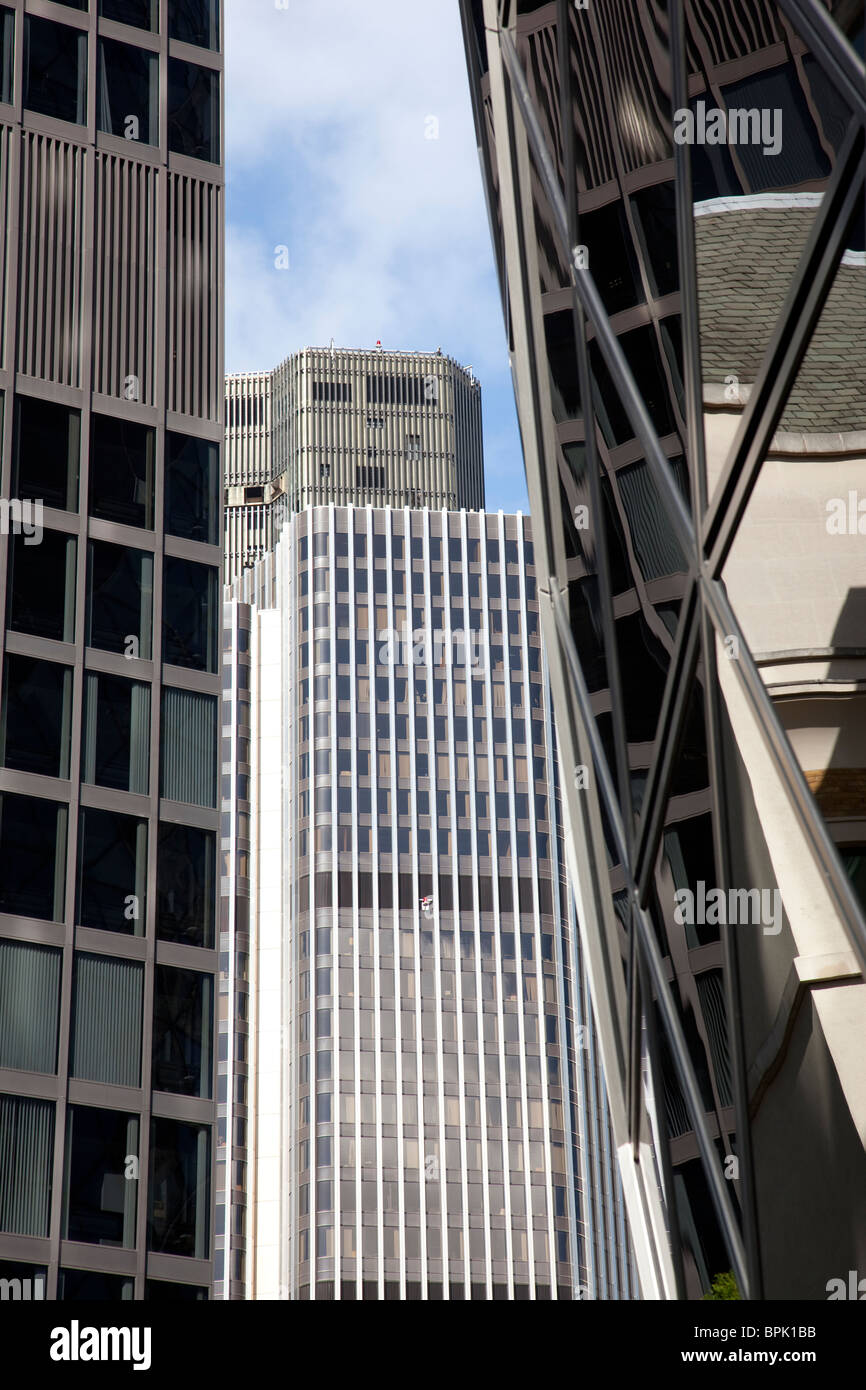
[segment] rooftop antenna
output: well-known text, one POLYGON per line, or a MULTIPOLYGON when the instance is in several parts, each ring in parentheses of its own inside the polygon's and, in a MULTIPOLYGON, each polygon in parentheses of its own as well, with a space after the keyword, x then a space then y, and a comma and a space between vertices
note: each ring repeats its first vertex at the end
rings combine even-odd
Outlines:
POLYGON ((330 342, 330 354, 332 361, 335 355, 335 341, 333 337, 331 337, 330 342))

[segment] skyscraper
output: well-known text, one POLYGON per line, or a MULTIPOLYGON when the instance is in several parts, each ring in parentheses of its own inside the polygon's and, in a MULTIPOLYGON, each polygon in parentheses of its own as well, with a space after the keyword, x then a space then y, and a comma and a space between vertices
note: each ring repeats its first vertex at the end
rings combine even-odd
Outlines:
POLYGON ((471 89, 513 367, 539 562, 539 596, 564 762, 577 770, 565 785, 569 840, 617 1140, 625 1173, 633 1140, 657 1127, 667 1230, 646 1224, 636 1203, 629 1214, 656 1248, 669 1293, 697 1297, 718 1273, 733 1270, 744 1298, 827 1298, 830 1281, 862 1263, 866 1232, 866 1112, 858 1062, 866 1029, 866 931, 863 918, 864 775, 858 482, 864 446, 863 120, 866 115, 862 6, 797 0, 629 5, 460 0, 471 89))
POLYGON ((318 506, 291 516, 273 553, 246 572, 226 606, 224 684, 226 688, 223 921, 233 927, 223 943, 219 1121, 233 1144, 219 1195, 224 1296, 303 1299, 625 1299, 639 1297, 595 1036, 563 849, 558 765, 538 623, 535 553, 525 518, 464 511, 318 506))
POLYGON ((222 389, 222 55, 217 0, 116 0, 33 7, 14 0, 0 8, 0 185, 5 216, 0 270, 3 536, 0 545, 4 607, 0 736, 0 1271, 13 1298, 43 1287, 47 1298, 205 1298, 212 1283, 214 1116, 213 992, 216 964, 222 389))
POLYGON ((270 373, 244 373, 226 378, 226 570, 229 580, 273 547, 285 517, 314 503, 476 509, 484 506, 480 386, 470 371, 441 353, 332 348, 296 352, 270 373))

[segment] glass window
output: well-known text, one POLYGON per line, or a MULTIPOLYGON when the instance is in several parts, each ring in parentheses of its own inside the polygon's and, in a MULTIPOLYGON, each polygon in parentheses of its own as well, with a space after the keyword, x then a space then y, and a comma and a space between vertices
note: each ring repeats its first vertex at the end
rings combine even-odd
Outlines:
POLYGON ((155 31, 158 23, 158 0, 99 0, 99 13, 101 17, 140 28, 155 31))
POLYGON ((9 940, 0 940, 0 1067, 51 1074, 56 1071, 59 1012, 61 952, 52 948, 9 940))
POLYGON ((147 1301, 208 1301, 208 1291, 206 1287, 186 1285, 165 1280, 147 1280, 145 1296, 147 1301))
POLYGON ((218 621, 220 614, 218 599, 219 572, 217 568, 203 565, 174 556, 166 556, 164 569, 163 658, 165 662, 179 666, 216 673, 219 647, 218 621))
POLYGON ((67 807, 48 800, 4 793, 0 797, 0 912, 52 921, 62 921, 65 878, 65 858, 67 807))
POLYGON ((86 120, 87 37, 83 31, 32 15, 24 15, 24 107, 47 116, 81 124, 86 120))
POLYGON ((207 1258, 209 1243, 208 1217, 209 1213, 210 1133, 209 1128, 156 1116, 152 1121, 151 1137, 148 1229, 148 1248, 153 1251, 182 1256, 207 1258))
POLYGON ((165 528, 169 534, 210 544, 218 544, 219 502, 219 449, 216 443, 170 432, 166 435, 166 483, 165 528))
POLYGON ((218 734, 217 725, 218 708, 215 696, 164 686, 162 697, 161 744, 161 795, 167 799, 207 807, 216 808, 216 761, 218 734))
POLYGON ((88 646, 119 653, 131 659, 151 660, 152 653, 153 554, 98 541, 90 541, 88 548, 87 600, 85 641, 88 646))
POLYGON ((101 519, 126 525, 152 529, 154 522, 154 491, 155 431, 151 428, 132 421, 94 414, 91 423, 90 514, 101 519))
POLYGON ((87 783, 147 795, 149 786, 150 685, 103 673, 85 672, 84 720, 82 738, 82 780, 87 783))
POLYGON ((13 11, 5 7, 0 7, 0 101, 11 104, 13 100, 14 47, 14 35, 15 17, 13 11))
POLYGON ((198 972, 157 965, 154 1004, 152 1086, 157 1090, 209 1098, 211 1094, 213 1007, 213 981, 211 976, 198 972))
POLYGON ((100 39, 98 54, 98 129, 125 139, 156 146, 159 142, 158 125, 159 96, 158 91, 158 57, 138 47, 108 39, 100 39))
POLYGON ((80 442, 80 412, 42 399, 18 395, 15 400, 15 418, 13 452, 13 486, 16 496, 22 498, 41 499, 44 505, 68 511, 78 511, 78 497, 80 442))
POLYGON ((209 948, 213 947, 216 897, 216 837, 214 832, 183 825, 160 824, 157 881, 157 935, 161 939, 209 948))
POLYGON ((76 541, 74 537, 46 530, 39 545, 33 543, 33 538, 20 534, 13 536, 9 550, 9 566, 7 624, 11 629, 56 641, 72 642, 74 638, 76 541))
POLYGON ((61 665, 15 654, 6 656, 0 724, 0 761, 7 768, 55 778, 67 778, 69 773, 72 685, 72 670, 61 665))
POLYGON ((135 1247, 138 1181, 137 1162, 139 1154, 139 1121, 137 1116, 121 1114, 105 1109, 71 1106, 67 1113, 62 1232, 65 1240, 127 1248, 135 1247))
POLYGON ((219 73, 173 57, 168 59, 168 144, 171 151, 191 157, 215 162, 219 161, 219 73))
POLYGON ((77 954, 74 962, 70 1064, 71 1075, 79 1079, 121 1086, 139 1087, 141 1078, 143 967, 140 963, 110 956, 77 954))
POLYGON ((0 1094, 0 1154, 4 1155, 0 1169, 0 1230, 7 1233, 43 1237, 48 1237, 51 1204, 54 1110, 53 1103, 33 1098, 0 1094))
POLYGON ((147 823, 141 819, 88 807, 81 810, 78 858, 78 887, 77 920, 81 926, 136 935, 144 935, 146 917, 147 823))
POLYGON ((134 1279, 127 1277, 92 1271, 72 1269, 61 1269, 59 1273, 57 1299, 63 1301, 131 1301, 134 1297, 134 1279))
POLYGON ((219 9, 218 0, 169 0, 169 33, 171 38, 206 48, 215 50, 218 46, 219 30, 219 9))

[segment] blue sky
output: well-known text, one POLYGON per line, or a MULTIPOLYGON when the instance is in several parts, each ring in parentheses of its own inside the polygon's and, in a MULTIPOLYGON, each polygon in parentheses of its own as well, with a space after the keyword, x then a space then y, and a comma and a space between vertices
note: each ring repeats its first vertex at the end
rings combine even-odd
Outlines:
POLYGON ((488 509, 527 510, 524 474, 502 318, 474 132, 456 0, 285 0, 226 0, 227 371, 267 369, 305 345, 374 346, 441 350, 472 368, 482 384, 488 509), (288 247, 288 270, 275 268, 275 247, 288 247))

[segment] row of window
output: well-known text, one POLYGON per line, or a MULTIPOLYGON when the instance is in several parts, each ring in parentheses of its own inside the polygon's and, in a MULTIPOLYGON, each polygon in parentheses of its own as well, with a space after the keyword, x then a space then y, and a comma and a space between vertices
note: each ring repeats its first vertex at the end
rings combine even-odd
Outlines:
MULTIPOLYGON (((138 1181, 139 1117, 91 1107, 72 1106, 67 1110, 66 1161, 64 1171, 62 1232, 65 1239, 118 1248, 134 1248, 137 1239, 136 1216, 138 1181)), ((155 1116, 151 1122, 147 1248, 153 1252, 207 1259, 209 1245, 210 1128, 155 1116)), ((49 1234, 52 1180, 55 1109, 51 1101, 0 1094, 0 1151, 5 1155, 0 1177, 0 1233, 46 1238, 49 1234)))
MULTIPOLYGON (((72 1019, 70 1035, 70 1076, 80 1080, 135 1088, 141 1085, 144 964, 122 958, 76 953, 72 981, 72 1019)), ((57 1073, 62 956, 61 949, 0 938, 0 1068, 50 1075, 57 1073)), ((213 976, 199 972, 156 964, 154 975, 152 1069, 151 1085, 154 1090, 208 1099, 212 1096, 213 976)))
MULTIPOLYGON (((65 1267, 58 1271, 57 1301, 107 1301, 134 1300, 134 1278, 97 1271, 65 1267)), ((0 1301, 37 1301, 46 1299, 48 1268, 11 1261, 0 1261, 0 1301)), ((145 1284, 145 1300, 150 1301, 207 1301, 208 1291, 206 1287, 176 1283, 172 1281, 148 1279, 145 1284)))
MULTIPOLYGON (((168 34, 171 39, 214 50, 218 47, 219 31, 219 0, 168 0, 168 34)), ((102 18, 156 33, 159 29, 159 0, 98 0, 98 14, 102 18)), ((62 6, 83 12, 90 12, 90 0, 57 0, 62 6)))
MULTIPOLYGON (((448 559, 453 563, 483 563, 488 572, 498 567, 501 559, 506 565, 518 565, 522 548, 526 567, 531 569, 535 564, 533 543, 506 539, 502 555, 499 539, 486 537, 483 559, 481 551, 481 539, 468 535, 465 556, 461 536, 447 538, 448 559)), ((389 538, 385 534, 373 533, 371 553, 374 559, 387 559, 390 551, 391 560, 403 559, 405 537, 401 534, 394 534, 389 538)), ((324 557, 330 553, 330 537, 327 530, 316 530, 313 536, 313 556, 324 557)), ((350 537, 349 532, 336 528, 333 548, 335 556, 348 556, 350 537)), ((437 563, 442 561, 442 536, 434 533, 429 536, 428 551, 430 560, 437 563)), ((353 534, 352 554, 356 557, 365 557, 368 551, 366 530, 353 534)), ((412 535, 409 539, 409 552, 412 559, 423 559, 425 552, 424 536, 412 535)), ((306 562, 309 554, 309 537, 303 534, 298 541, 300 562, 306 562)))
MULTIPOLYGON (((126 419, 93 414, 90 422, 89 515, 105 521, 152 530, 155 518, 155 477, 159 470, 155 429, 126 419)), ((16 396, 13 445, 13 495, 23 499, 41 500, 45 506, 72 512, 79 511, 81 411, 33 397, 16 396)), ((219 543, 219 450, 217 444, 167 431, 165 446, 165 530, 173 536, 214 545, 219 543)))
MULTIPOLYGON (((80 809, 75 919, 81 926, 130 935, 144 935, 147 917, 147 821, 89 806, 80 809)), ((0 912, 48 921, 62 921, 65 886, 67 808, 50 801, 5 792, 0 797, 0 912)), ((214 943, 216 884, 216 838, 214 832, 180 824, 161 823, 158 832, 157 868, 156 935, 159 939, 210 949, 214 943)))
MULTIPOLYGON (((79 125, 87 123, 88 36, 82 30, 38 16, 24 14, 23 105, 26 110, 79 125)), ((128 140, 154 146, 159 144, 159 57, 137 46, 100 37, 97 52, 97 129, 128 140)), ((220 73, 176 57, 167 58, 167 140, 169 151, 215 163, 219 162, 220 98, 220 73)), ((11 77, 14 18, 8 10, 0 26, 2 87, 0 98, 9 103, 13 98, 11 77)), ((183 6, 173 7, 173 30, 189 30, 178 19, 183 6)))

